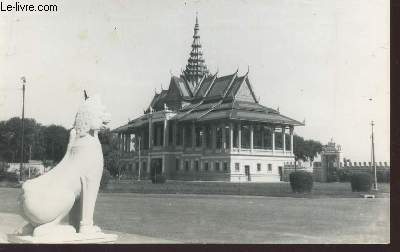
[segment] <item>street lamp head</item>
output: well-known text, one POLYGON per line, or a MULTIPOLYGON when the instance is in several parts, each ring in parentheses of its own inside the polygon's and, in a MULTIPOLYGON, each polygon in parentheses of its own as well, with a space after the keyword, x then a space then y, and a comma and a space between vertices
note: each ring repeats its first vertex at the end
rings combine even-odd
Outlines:
POLYGON ((26 84, 26 80, 25 76, 22 76, 21 79, 22 83, 25 84, 26 84))

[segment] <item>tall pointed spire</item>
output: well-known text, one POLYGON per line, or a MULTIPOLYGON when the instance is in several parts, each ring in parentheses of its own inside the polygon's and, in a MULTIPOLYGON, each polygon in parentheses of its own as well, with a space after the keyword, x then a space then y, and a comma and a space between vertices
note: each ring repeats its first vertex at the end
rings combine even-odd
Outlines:
POLYGON ((194 29, 193 42, 191 46, 192 47, 186 68, 183 73, 186 79, 190 82, 195 86, 199 84, 201 80, 204 76, 209 74, 209 72, 206 65, 205 64, 205 60, 203 59, 202 46, 200 42, 199 28, 197 12, 196 13, 196 21, 194 29))

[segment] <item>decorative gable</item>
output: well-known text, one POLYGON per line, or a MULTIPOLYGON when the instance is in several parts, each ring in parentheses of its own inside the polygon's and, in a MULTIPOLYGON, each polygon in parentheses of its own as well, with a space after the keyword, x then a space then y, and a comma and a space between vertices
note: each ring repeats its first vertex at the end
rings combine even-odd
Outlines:
POLYGON ((168 100, 173 99, 179 99, 182 95, 178 86, 177 85, 176 80, 175 82, 173 77, 172 76, 170 83, 170 85, 168 89, 167 97, 166 97, 168 100))
POLYGON ((235 100, 245 101, 250 102, 256 102, 257 104, 257 101, 254 95, 254 93, 249 82, 247 78, 245 78, 247 79, 243 82, 241 84, 235 95, 235 100))

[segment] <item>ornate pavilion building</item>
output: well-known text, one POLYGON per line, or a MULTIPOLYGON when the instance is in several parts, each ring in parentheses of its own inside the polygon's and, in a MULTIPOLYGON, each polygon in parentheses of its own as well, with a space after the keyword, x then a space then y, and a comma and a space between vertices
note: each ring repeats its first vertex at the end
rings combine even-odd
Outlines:
POLYGON ((294 126, 299 126, 304 124, 283 115, 279 111, 266 107, 260 104, 254 92, 247 73, 240 77, 237 71, 231 75, 218 76, 218 73, 210 74, 204 60, 200 40, 198 20, 196 16, 192 47, 186 68, 180 76, 172 76, 168 89, 155 94, 148 108, 143 115, 112 131, 118 135, 120 149, 123 153, 121 162, 135 174, 145 178, 149 176, 151 170, 156 173, 164 173, 167 179, 180 180, 207 180, 271 182, 282 180, 284 163, 294 161, 293 148, 293 134, 294 126))

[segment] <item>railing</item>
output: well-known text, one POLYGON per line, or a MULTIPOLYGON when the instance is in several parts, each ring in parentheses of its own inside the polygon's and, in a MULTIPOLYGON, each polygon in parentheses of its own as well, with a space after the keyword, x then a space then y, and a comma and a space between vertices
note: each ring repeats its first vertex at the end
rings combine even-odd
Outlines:
MULTIPOLYGON (((273 151, 272 149, 260 149, 252 148, 254 149, 246 148, 224 148, 218 149, 198 147, 189 147, 183 148, 181 145, 176 147, 155 147, 149 152, 154 153, 166 151, 171 152, 195 153, 202 154, 230 154, 232 153, 237 154, 242 153, 242 154, 265 155, 290 156, 293 156, 293 153, 289 150, 277 150, 273 151)), ((139 155, 139 151, 132 151, 130 152, 121 152, 121 158, 126 159, 136 157, 139 155)), ((148 149, 144 150, 141 150, 141 156, 145 156, 148 155, 149 151, 148 149)))

